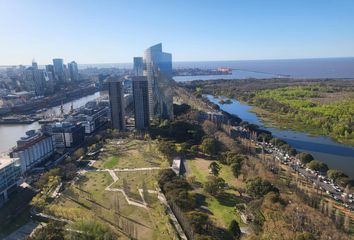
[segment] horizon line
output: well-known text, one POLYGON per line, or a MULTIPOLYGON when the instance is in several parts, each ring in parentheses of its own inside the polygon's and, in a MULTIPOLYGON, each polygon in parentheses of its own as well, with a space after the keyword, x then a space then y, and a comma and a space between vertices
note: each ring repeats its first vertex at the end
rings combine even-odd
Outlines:
MULTIPOLYGON (((210 62, 217 62, 238 61, 275 61, 296 60, 302 60, 331 59, 343 59, 354 58, 354 56, 343 56, 341 57, 319 57, 299 58, 274 58, 254 59, 241 59, 237 60, 233 59, 232 60, 228 59, 224 60, 182 60, 172 61, 172 63, 181 63, 210 62)), ((104 62, 102 63, 76 63, 79 65, 99 65, 118 64, 133 64, 133 62, 104 62)), ((31 66, 31 64, 9 64, 7 65, 0 65, 1 68, 5 67, 24 66, 31 66)), ((49 64, 39 64, 39 66, 44 66, 49 64)), ((74 60, 72 61, 77 61, 75 60, 74 60)))

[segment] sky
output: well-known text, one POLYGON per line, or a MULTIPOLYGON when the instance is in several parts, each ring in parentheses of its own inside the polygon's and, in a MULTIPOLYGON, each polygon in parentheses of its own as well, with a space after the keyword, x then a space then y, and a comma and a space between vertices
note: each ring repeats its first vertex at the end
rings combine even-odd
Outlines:
POLYGON ((236 60, 314 58, 341 57, 354 57, 354 0, 212 0, 41 0, 0 0, 0 65, 30 64, 33 58, 40 64, 48 64, 52 58, 61 57, 66 62, 74 60, 82 64, 105 63, 121 63, 132 62, 133 56, 140 56, 147 47, 162 42, 164 51, 172 53, 174 61, 201 61, 236 60))

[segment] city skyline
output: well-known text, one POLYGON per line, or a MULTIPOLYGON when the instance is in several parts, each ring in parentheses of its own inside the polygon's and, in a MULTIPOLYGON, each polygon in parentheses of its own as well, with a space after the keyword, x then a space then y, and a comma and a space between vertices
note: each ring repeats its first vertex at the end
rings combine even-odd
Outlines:
POLYGON ((341 57, 354 57, 354 33, 352 29, 354 3, 350 1, 299 1, 295 2, 271 1, 252 1, 248 2, 234 1, 213 2, 209 1, 197 1, 192 3, 185 1, 166 3, 162 1, 144 2, 122 2, 106 1, 105 4, 79 1, 71 2, 19 1, 0 1, 0 7, 5 10, 0 17, 0 22, 4 23, 2 27, 2 38, 0 42, 0 65, 11 65, 28 64, 33 57, 42 65, 49 63, 54 56, 69 60, 73 59, 82 64, 125 63, 131 62, 132 57, 138 55, 145 46, 149 46, 162 41, 170 51, 175 53, 174 61, 207 61, 320 58, 341 57), (149 17, 144 17, 144 12, 150 12, 149 17))

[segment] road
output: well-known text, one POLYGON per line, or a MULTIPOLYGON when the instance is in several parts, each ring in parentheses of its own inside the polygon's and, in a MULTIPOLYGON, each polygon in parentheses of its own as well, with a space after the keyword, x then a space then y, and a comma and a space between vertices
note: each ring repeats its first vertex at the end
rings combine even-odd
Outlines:
POLYGON ((354 210, 354 202, 352 197, 351 199, 351 203, 346 199, 342 196, 344 189, 332 183, 332 181, 325 176, 319 174, 309 169, 305 169, 301 164, 300 160, 293 157, 288 156, 276 147, 269 144, 265 144, 262 142, 258 142, 257 145, 262 147, 266 152, 270 153, 281 163, 287 166, 296 172, 298 172, 300 176, 308 180, 313 184, 317 186, 321 190, 330 197, 331 197, 336 201, 338 201, 344 205, 342 206, 352 211, 354 210))

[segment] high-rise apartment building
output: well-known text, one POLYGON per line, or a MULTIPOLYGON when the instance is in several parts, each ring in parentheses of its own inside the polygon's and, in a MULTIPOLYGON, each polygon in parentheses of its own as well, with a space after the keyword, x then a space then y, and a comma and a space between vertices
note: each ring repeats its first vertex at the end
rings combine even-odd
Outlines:
POLYGON ((68 67, 70 78, 72 82, 77 82, 79 79, 78 66, 76 62, 75 61, 71 61, 73 62, 68 63, 68 67))
POLYGON ((132 79, 133 89, 134 109, 135 123, 135 127, 138 129, 143 129, 149 127, 149 103, 148 90, 148 86, 147 77, 145 76, 134 76, 132 79))
POLYGON ((55 78, 58 83, 64 83, 66 79, 65 80, 65 75, 63 59, 53 59, 53 66, 55 78))
POLYGON ((143 72, 144 68, 143 58, 141 57, 134 57, 133 62, 133 75, 136 76, 143 76, 143 72))
POLYGON ((110 102, 111 118, 112 126, 114 129, 123 130, 125 129, 124 106, 124 94, 123 89, 122 80, 116 77, 112 77, 108 80, 109 86, 109 96, 110 102))

